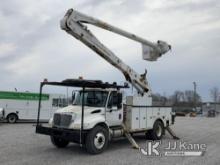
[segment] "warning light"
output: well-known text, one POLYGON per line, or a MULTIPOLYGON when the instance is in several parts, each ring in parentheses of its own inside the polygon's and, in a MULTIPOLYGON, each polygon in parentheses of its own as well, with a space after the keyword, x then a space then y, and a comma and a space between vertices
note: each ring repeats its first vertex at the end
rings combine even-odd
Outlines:
POLYGON ((48 79, 46 78, 42 81, 44 82, 48 82, 48 79))

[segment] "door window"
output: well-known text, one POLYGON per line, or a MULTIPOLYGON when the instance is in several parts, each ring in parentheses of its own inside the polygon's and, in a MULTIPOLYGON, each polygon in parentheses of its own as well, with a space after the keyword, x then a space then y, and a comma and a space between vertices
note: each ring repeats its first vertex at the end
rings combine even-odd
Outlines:
POLYGON ((117 107, 118 103, 118 96, 116 91, 112 91, 114 92, 111 92, 109 99, 108 106, 108 108, 115 107, 117 107))

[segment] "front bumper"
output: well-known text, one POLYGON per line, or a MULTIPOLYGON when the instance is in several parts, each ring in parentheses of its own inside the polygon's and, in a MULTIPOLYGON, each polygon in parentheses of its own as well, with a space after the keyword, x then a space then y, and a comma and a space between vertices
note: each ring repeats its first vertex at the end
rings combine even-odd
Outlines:
POLYGON ((83 145, 85 142, 86 136, 88 132, 87 130, 83 130, 80 134, 80 130, 65 129, 61 128, 55 128, 45 127, 41 125, 37 125, 36 128, 36 133, 41 134, 52 136, 56 137, 61 138, 70 142, 79 143, 81 142, 83 145), (81 141, 80 139, 81 137, 81 141))

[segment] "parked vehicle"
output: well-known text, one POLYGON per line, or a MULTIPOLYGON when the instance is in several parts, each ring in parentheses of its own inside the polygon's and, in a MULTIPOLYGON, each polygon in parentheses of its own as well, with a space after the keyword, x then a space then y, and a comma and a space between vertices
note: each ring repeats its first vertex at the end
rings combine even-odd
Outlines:
MULTIPOLYGON (((16 120, 36 120, 38 103, 39 97, 39 93, 27 92, 18 92, 4 91, 0 91, 0 105, 4 110, 4 119, 5 119, 10 123, 14 123, 18 121, 16 120)), ((66 105, 67 105, 65 99, 64 95, 60 94, 42 94, 42 120, 49 120, 49 119, 57 109, 66 105)), ((1 110, 0 113, 1 115, 1 110)))
POLYGON ((208 113, 207 117, 216 117, 216 112, 213 108, 212 110, 209 110, 208 113))

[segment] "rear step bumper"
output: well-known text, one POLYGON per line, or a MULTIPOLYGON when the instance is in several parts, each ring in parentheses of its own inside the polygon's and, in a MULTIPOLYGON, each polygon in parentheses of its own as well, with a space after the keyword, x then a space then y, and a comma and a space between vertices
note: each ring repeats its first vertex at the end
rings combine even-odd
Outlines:
POLYGON ((74 130, 59 128, 54 128, 46 127, 39 125, 37 125, 36 128, 36 133, 46 135, 52 136, 56 137, 61 138, 70 142, 79 143, 80 143, 80 136, 81 138, 81 143, 83 143, 84 145, 85 141, 86 135, 88 132, 87 130, 83 130, 82 133, 82 137, 80 134, 80 130, 74 130))

